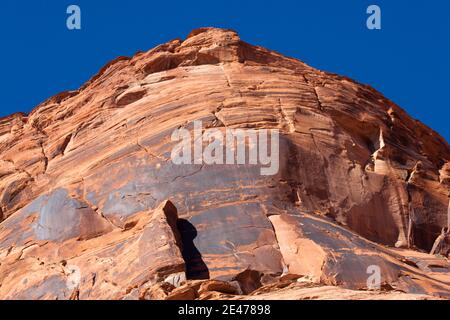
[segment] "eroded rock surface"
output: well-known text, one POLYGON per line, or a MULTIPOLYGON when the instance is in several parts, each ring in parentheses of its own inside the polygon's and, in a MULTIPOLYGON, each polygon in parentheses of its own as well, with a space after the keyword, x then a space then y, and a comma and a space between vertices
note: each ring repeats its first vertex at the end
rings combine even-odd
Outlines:
MULTIPOLYGON (((450 147, 444 139, 373 89, 344 77, 316 70, 300 61, 243 42, 234 31, 210 28, 194 30, 186 40, 174 40, 129 58, 121 57, 111 62, 78 90, 59 94, 48 99, 27 115, 18 113, 0 120, 0 299, 116 299, 221 298, 221 294, 210 294, 206 288, 228 288, 224 294, 238 297, 265 288, 284 291, 274 298, 287 298, 289 293, 273 284, 288 274, 302 276, 314 286, 325 287, 327 297, 377 298, 376 293, 359 296, 348 290, 367 290, 368 267, 375 265, 381 269, 383 289, 423 297, 449 297, 448 237, 437 248, 433 247, 444 228, 449 227, 450 147), (206 128, 214 127, 224 133, 227 128, 280 129, 280 168, 275 176, 262 176, 259 165, 176 165, 169 159, 176 142, 171 141, 171 133, 178 128, 192 129, 193 120, 201 120, 206 128), (409 252, 431 252, 434 248, 440 263, 428 263, 430 255, 422 254, 411 260, 409 252), (186 282, 200 281, 199 288, 186 287, 186 282), (221 281, 225 283, 205 284, 200 291, 201 281, 221 281)), ((291 298, 308 296, 302 291, 291 298)))

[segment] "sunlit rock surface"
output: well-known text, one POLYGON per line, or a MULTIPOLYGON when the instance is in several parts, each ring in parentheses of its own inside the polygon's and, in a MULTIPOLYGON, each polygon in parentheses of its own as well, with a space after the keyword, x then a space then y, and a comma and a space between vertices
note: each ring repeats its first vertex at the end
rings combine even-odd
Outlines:
POLYGON ((28 115, 18 113, 0 120, 0 299, 137 299, 198 298, 250 297, 255 290, 271 298, 446 298, 450 297, 449 237, 450 147, 444 139, 370 87, 340 76, 319 71, 299 61, 243 42, 234 31, 206 28, 193 31, 186 40, 174 40, 131 58, 121 57, 111 62, 78 90, 59 94, 42 103, 28 115), (215 128, 225 132, 226 128, 280 129, 280 168, 275 176, 262 176, 259 165, 176 165, 169 159, 176 142, 171 141, 171 133, 178 128, 192 129, 193 120, 201 120, 205 128, 215 128), (368 268, 374 265, 380 267, 383 293, 355 294, 353 290, 367 290, 368 268), (209 285, 208 278, 224 283, 209 285), (316 293, 309 295, 305 291, 314 287, 316 293), (217 294, 217 288, 227 288, 225 293, 217 294), (297 278, 308 284, 299 287, 297 278))

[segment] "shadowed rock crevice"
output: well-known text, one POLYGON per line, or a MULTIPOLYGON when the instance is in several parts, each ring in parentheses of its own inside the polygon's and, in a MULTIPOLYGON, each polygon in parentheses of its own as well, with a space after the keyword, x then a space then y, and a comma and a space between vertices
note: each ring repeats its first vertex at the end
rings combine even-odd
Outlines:
POLYGON ((186 265, 186 279, 210 279, 209 271, 207 266, 203 260, 202 255, 195 245, 194 240, 197 236, 197 230, 194 225, 187 220, 183 219, 178 219, 177 226, 179 233, 181 237, 182 247, 182 256, 185 261, 186 265))
POLYGON ((260 288, 262 285, 261 281, 262 273, 258 271, 248 269, 240 273, 233 278, 233 281, 235 281, 240 284, 239 285, 240 288, 244 294, 249 294, 260 288))

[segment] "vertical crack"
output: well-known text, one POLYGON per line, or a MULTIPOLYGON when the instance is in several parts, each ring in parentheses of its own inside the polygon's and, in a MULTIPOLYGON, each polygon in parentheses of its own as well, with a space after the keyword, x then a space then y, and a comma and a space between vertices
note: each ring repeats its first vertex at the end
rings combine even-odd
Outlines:
POLYGON ((49 160, 47 156, 46 155, 44 147, 44 143, 42 140, 40 143, 41 152, 43 157, 44 164, 44 168, 42 174, 45 174, 47 171, 49 160))
POLYGON ((317 88, 304 74, 302 75, 307 85, 309 85, 313 90, 313 94, 314 94, 318 104, 318 108, 320 111, 324 111, 325 109, 322 105, 321 101, 320 100, 319 95, 317 91, 317 88))
POLYGON ((68 145, 72 139, 72 134, 70 134, 66 136, 63 142, 59 148, 62 156, 63 155, 64 155, 68 145))
POLYGON ((282 129, 286 126, 287 126, 290 133, 295 132, 295 126, 292 120, 286 113, 282 105, 281 98, 278 98, 278 104, 276 110, 278 114, 279 112, 280 118, 280 125, 282 129), (282 122, 286 123, 284 124, 284 126, 282 122))
MULTIPOLYGON (((42 174, 45 174, 47 170, 49 160, 45 152, 44 145, 45 139, 44 139, 41 137, 39 144, 43 158, 44 164, 44 168, 42 174)), ((31 124, 32 128, 33 128, 40 134, 46 138, 48 138, 48 136, 43 129, 39 127, 39 125, 35 122, 31 124)))

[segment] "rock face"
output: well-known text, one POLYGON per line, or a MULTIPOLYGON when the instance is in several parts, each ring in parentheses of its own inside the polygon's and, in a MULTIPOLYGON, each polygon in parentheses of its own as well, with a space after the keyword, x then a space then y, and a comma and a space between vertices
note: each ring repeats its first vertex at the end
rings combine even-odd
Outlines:
MULTIPOLYGON (((344 77, 319 71, 299 61, 243 42, 234 31, 211 28, 194 30, 184 41, 174 40, 131 58, 121 57, 111 62, 77 91, 65 92, 48 99, 27 115, 18 113, 0 120, 0 299, 106 299, 225 298, 214 290, 219 287, 228 296, 236 297, 266 288, 285 291, 274 298, 289 298, 289 289, 279 287, 283 276, 296 274, 327 296, 357 298, 350 290, 369 289, 367 280, 373 265, 381 270, 382 290, 395 290, 419 297, 450 297, 450 271, 448 261, 448 238, 442 238, 441 231, 449 227, 450 147, 444 139, 373 89, 344 77), (169 156, 175 145, 170 136, 178 128, 192 129, 193 120, 201 120, 205 128, 214 128, 223 132, 230 128, 275 129, 280 130, 280 161, 278 174, 270 176, 260 175, 260 165, 174 164, 169 156), (432 251, 441 257, 420 254, 412 259, 411 252, 432 251), (435 260, 431 266, 425 267, 432 256, 435 260), (442 240, 436 250, 435 242, 439 236, 442 240)), ((305 297, 304 289, 297 295, 296 279, 287 284, 293 291, 292 299, 305 297)), ((371 292, 360 297, 377 298, 371 292)))

